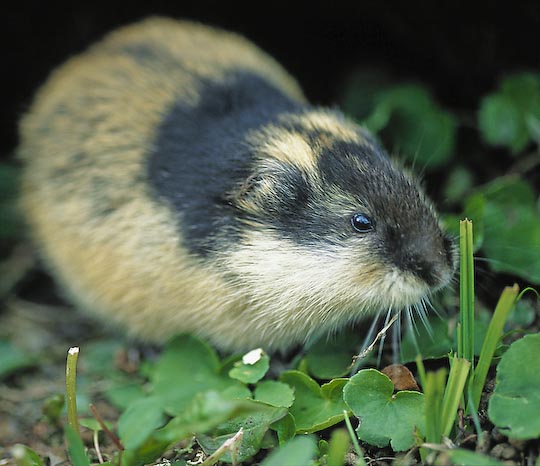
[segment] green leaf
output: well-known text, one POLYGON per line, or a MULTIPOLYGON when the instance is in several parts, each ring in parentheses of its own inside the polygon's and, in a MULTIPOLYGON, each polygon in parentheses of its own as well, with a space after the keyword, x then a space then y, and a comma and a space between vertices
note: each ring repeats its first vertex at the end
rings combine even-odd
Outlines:
POLYGON ((485 228, 491 233, 484 238, 483 250, 492 261, 490 265, 494 271, 512 273, 521 277, 531 283, 540 283, 540 224, 540 216, 536 209, 523 205, 515 205, 511 207, 505 207, 492 203, 487 203, 485 211, 485 228))
POLYGON ((254 350, 244 356, 244 357, 241 361, 237 361, 229 372, 229 376, 232 378, 247 384, 254 384, 264 377, 268 370, 270 358, 261 350, 254 350), (256 362, 250 363, 246 357, 257 352, 261 353, 257 354, 258 358, 256 362))
POLYGON ((298 436, 279 448, 270 453, 261 464, 261 466, 311 466, 316 453, 317 447, 315 439, 311 436, 298 436))
POLYGON ((444 188, 444 199, 448 202, 461 202, 464 197, 472 188, 474 184, 474 176, 470 169, 462 165, 458 165, 451 170, 446 180, 444 188))
MULTIPOLYGON (((215 451, 227 440, 231 438, 242 428, 243 430, 243 436, 237 459, 240 463, 252 457, 259 451, 265 435, 271 424, 284 417, 287 413, 287 409, 273 407, 260 402, 250 401, 252 405, 257 407, 255 411, 234 418, 218 426, 214 436, 204 435, 198 435, 197 440, 203 449, 207 454, 211 454, 215 451)), ((231 462, 232 459, 229 451, 219 459, 226 462, 231 462)))
POLYGON ((70 458, 73 466, 90 466, 90 462, 86 454, 83 442, 79 436, 72 427, 66 424, 65 430, 65 434, 67 442, 68 447, 67 447, 70 458))
POLYGON ((42 405, 42 412, 49 422, 54 424, 58 423, 63 410, 65 406, 65 397, 63 393, 59 393, 61 394, 56 394, 49 397, 45 400, 42 405))
POLYGON ((528 140, 528 133, 524 125, 520 115, 520 111, 516 104, 508 97, 501 95, 491 95, 482 99, 480 106, 478 118, 480 130, 485 141, 489 144, 497 146, 507 146, 512 148, 516 152, 522 149, 526 144, 528 140))
POLYGON ((393 85, 386 74, 371 71, 366 73, 357 73, 349 83, 345 93, 344 110, 359 120, 370 130, 381 135, 382 139, 396 151, 403 153, 410 159, 425 167, 437 167, 447 162, 454 151, 457 122, 456 118, 437 104, 430 93, 423 87, 415 84, 393 85))
POLYGON ((540 115, 540 76, 532 73, 522 73, 506 77, 500 84, 499 89, 494 93, 487 96, 482 100, 479 112, 479 127, 484 138, 489 144, 510 147, 514 153, 521 152, 531 139, 538 142, 540 115))
POLYGON ((415 326, 409 325, 402 340, 400 349, 401 361, 404 364, 415 360, 417 354, 421 354, 423 359, 436 359, 446 357, 454 345, 453 339, 449 327, 448 322, 437 316, 433 316, 428 320, 429 330, 420 322, 415 326))
POLYGON ((21 444, 15 444, 11 449, 11 454, 17 466, 43 466, 43 461, 33 450, 26 446, 21 444))
MULTIPOLYGON (((98 420, 94 418, 81 418, 83 419, 79 419, 79 424, 84 427, 90 430, 94 431, 98 431, 98 432, 102 430, 102 427, 98 420)), ((111 431, 112 427, 112 426, 107 421, 106 425, 111 431)))
POLYGON ((346 429, 336 429, 333 430, 328 444, 328 448, 326 462, 327 466, 344 466, 345 462, 345 457, 349 449, 350 445, 350 438, 348 433, 346 429))
POLYGON ((33 366, 36 362, 35 358, 23 352, 13 345, 8 340, 0 339, 0 379, 1 379, 15 372, 20 369, 24 369, 33 366))
POLYGON ((540 384, 540 333, 528 335, 512 344, 503 356, 497 367, 497 375, 494 393, 490 399, 488 412, 490 420, 506 435, 512 438, 529 439, 540 437, 540 416, 531 413, 540 413, 540 392, 538 388, 540 384))
POLYGON ((353 412, 361 421, 357 431, 359 439, 380 447, 384 447, 390 444, 395 451, 407 450, 414 445, 414 434, 416 430, 424 431, 424 395, 418 392, 408 391, 399 391, 394 395, 394 386, 387 376, 373 369, 366 369, 360 371, 350 379, 344 389, 344 400, 353 412))
POLYGON ((290 410, 295 420, 297 433, 310 433, 322 430, 335 424, 343 420, 344 416, 342 411, 348 409, 342 399, 342 391, 348 379, 335 379, 326 384, 320 386, 311 378, 302 372, 296 371, 288 371, 281 374, 280 380, 294 388, 295 394, 295 400, 290 410))
POLYGON ((295 399, 294 392, 289 385, 277 381, 269 380, 258 383, 254 392, 254 399, 276 407, 291 407, 295 399))
POLYGON ((122 464, 126 466, 136 466, 154 462, 169 446, 176 443, 197 433, 204 433, 213 429, 218 425, 233 417, 256 410, 257 406, 247 400, 231 400, 224 397, 218 392, 206 392, 197 395, 187 407, 182 414, 173 418, 163 427, 156 430, 152 430, 143 442, 133 449, 129 449, 124 452, 122 464))
MULTIPOLYGON (((390 76, 382 70, 374 69, 363 69, 354 73, 348 80, 344 88, 341 106, 346 113, 361 121, 365 120, 372 115, 377 104, 377 98, 379 94, 392 86, 390 76)), ((375 125, 380 128, 385 126, 389 116, 382 115, 383 121, 375 125)))
POLYGON ((219 392, 226 393, 232 397, 245 397, 248 392, 245 386, 238 381, 231 379, 228 375, 220 373, 221 364, 214 350, 200 340, 190 335, 182 335, 175 338, 168 343, 157 363, 152 375, 153 389, 153 394, 160 398, 163 402, 166 412, 170 414, 181 414, 197 394, 209 390, 214 390, 219 392))
POLYGON ((438 461, 434 464, 451 464, 455 466, 502 466, 504 463, 498 461, 491 457, 468 450, 457 448, 445 451, 438 456, 438 461))
POLYGON ((530 185, 517 177, 504 177, 496 179, 483 187, 466 200, 465 215, 474 220, 475 234, 475 240, 482 236, 482 251, 490 260, 490 265, 493 270, 517 275, 532 283, 540 283, 540 262, 538 258, 540 254, 540 210, 536 203, 535 195, 530 185))
POLYGON ((356 331, 345 331, 334 337, 323 336, 310 347, 307 349, 306 360, 309 373, 318 379, 323 379, 327 380, 346 375, 351 369, 352 360, 361 344, 361 338, 356 331))
POLYGON ((160 399, 156 397, 149 397, 138 399, 123 412, 118 421, 118 432, 121 440, 126 449, 135 450, 147 440, 155 429, 163 425, 165 419, 164 417, 162 403, 160 399))
POLYGON ((170 420, 167 425, 157 431, 156 438, 167 443, 173 443, 195 434, 204 434, 214 429, 221 424, 233 418, 266 409, 266 406, 249 400, 232 400, 217 392, 210 391, 197 395, 195 398, 182 414, 170 420))
POLYGON ((124 410, 138 399, 148 396, 146 392, 143 389, 140 382, 131 382, 114 385, 106 390, 105 393, 106 398, 117 407, 124 410))
POLYGON ((371 116, 366 120, 366 125, 373 131, 382 131, 382 139, 391 140, 395 150, 403 153, 411 160, 423 166, 436 167, 446 163, 454 151, 457 122, 453 116, 439 107, 425 88, 415 85, 400 85, 384 90, 378 95, 375 109, 371 116))
POLYGON ((288 412, 287 415, 275 422, 270 426, 272 430, 275 430, 278 436, 279 445, 282 445, 290 440, 295 437, 296 433, 296 425, 293 416, 288 412))

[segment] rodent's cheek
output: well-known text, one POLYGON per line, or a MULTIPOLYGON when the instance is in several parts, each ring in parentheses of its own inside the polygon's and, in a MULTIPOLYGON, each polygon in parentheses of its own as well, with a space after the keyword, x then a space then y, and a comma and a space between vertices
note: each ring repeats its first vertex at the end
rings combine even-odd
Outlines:
POLYGON ((402 271, 392 265, 388 265, 381 262, 372 262, 371 264, 360 267, 356 267, 353 280, 357 290, 362 294, 362 298, 370 302, 381 310, 393 309, 397 310, 414 305, 422 300, 429 292, 429 288, 424 282, 413 275, 402 271))

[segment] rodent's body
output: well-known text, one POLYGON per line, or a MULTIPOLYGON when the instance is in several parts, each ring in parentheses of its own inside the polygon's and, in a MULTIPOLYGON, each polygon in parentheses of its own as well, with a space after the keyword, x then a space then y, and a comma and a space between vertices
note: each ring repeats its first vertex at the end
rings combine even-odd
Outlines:
POLYGON ((155 18, 122 29, 58 69, 40 91, 30 111, 21 122, 20 155, 25 162, 22 203, 35 240, 47 264, 72 301, 143 338, 158 341, 183 331, 201 334, 223 349, 234 350, 261 346, 269 350, 286 348, 318 333, 339 328, 368 314, 414 305, 435 288, 446 285, 454 269, 453 247, 439 228, 435 213, 413 181, 393 166, 371 136, 336 112, 310 107, 293 79, 273 60, 237 35, 186 22, 155 18), (373 229, 359 232, 351 226, 351 216, 358 212, 367 213, 373 229))

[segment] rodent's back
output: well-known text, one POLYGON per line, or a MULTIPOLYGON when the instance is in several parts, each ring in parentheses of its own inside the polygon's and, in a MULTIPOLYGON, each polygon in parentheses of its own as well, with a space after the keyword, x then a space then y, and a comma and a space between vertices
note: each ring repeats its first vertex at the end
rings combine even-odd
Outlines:
MULTIPOLYGON (((181 318, 186 331, 197 331, 202 320, 211 318, 204 314, 206 296, 212 307, 215 300, 222 300, 225 309, 232 305, 230 288, 215 271, 194 260, 181 245, 176 223, 169 209, 151 193, 146 176, 148 153, 156 132, 170 106, 179 101, 195 104, 202 96, 198 92, 201 80, 218 81, 230 68, 262 73, 294 99, 303 100, 302 94, 296 84, 275 62, 239 36, 191 23, 154 18, 114 33, 82 55, 73 58, 56 71, 37 95, 31 110, 21 122, 21 144, 18 152, 25 162, 22 204, 35 241, 40 247, 45 260, 70 297, 85 308, 105 315, 110 322, 126 325, 131 332, 156 339, 169 336, 167 329, 177 318, 181 318)), ((213 318, 217 334, 221 324, 218 316, 213 318)))
POLYGON ((119 30, 57 70, 38 94, 29 114, 22 120, 20 155, 25 161, 22 203, 34 238, 44 258, 71 300, 144 338, 158 341, 182 330, 199 333, 225 349, 255 347, 284 348, 322 330, 333 329, 383 307, 398 307, 414 303, 430 289, 447 283, 453 267, 451 247, 439 229, 435 213, 411 179, 393 167, 371 137, 337 113, 308 107, 297 85, 276 62, 236 35, 190 23, 156 18, 119 30), (378 236, 368 239, 351 236, 350 215, 360 208, 379 216, 378 236), (420 246, 435 256, 427 262, 416 257, 420 246), (411 241, 398 231, 400 223, 410 230, 411 241), (413 270, 402 278, 396 270, 413 270))

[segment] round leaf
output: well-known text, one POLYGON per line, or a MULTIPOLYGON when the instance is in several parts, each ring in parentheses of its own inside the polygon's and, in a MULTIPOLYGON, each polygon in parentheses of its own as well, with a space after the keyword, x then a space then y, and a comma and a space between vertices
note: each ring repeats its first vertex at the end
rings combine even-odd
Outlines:
POLYGON ((347 382, 347 379, 335 379, 321 387, 312 379, 304 373, 297 371, 290 371, 282 373, 280 379, 295 389, 295 401, 290 410, 296 422, 297 433, 310 433, 322 430, 339 422, 344 419, 343 411, 348 409, 342 398, 343 388, 347 382))
POLYGON ((538 388, 540 384, 540 333, 539 334, 529 335, 513 343, 503 356, 497 368, 497 378, 494 393, 490 399, 488 413, 491 421, 507 435, 512 438, 527 439, 540 437, 540 416, 531 414, 540 412, 540 392, 538 388))
POLYGON ((269 454, 261 464, 261 466, 292 466, 311 465, 316 452, 317 446, 314 438, 310 436, 300 436, 293 439, 283 446, 269 454))
POLYGON ((389 442, 395 451, 407 450, 414 445, 414 433, 416 429, 424 432, 424 395, 418 392, 408 391, 401 391, 394 394, 394 386, 387 376, 374 369, 366 369, 359 372, 349 380, 344 389, 344 400, 354 413, 360 420, 360 424, 357 430, 358 438, 377 447, 386 447, 389 442))
POLYGON ((270 360, 267 354, 262 353, 259 359, 255 362, 246 363, 241 360, 236 362, 233 367, 229 372, 229 376, 242 382, 248 384, 254 384, 264 377, 269 368, 269 362, 270 360))
POLYGON ((277 407, 290 407, 293 403, 295 398, 294 393, 290 386, 284 383, 270 380, 271 381, 264 381, 257 384, 254 393, 254 399, 277 407))

